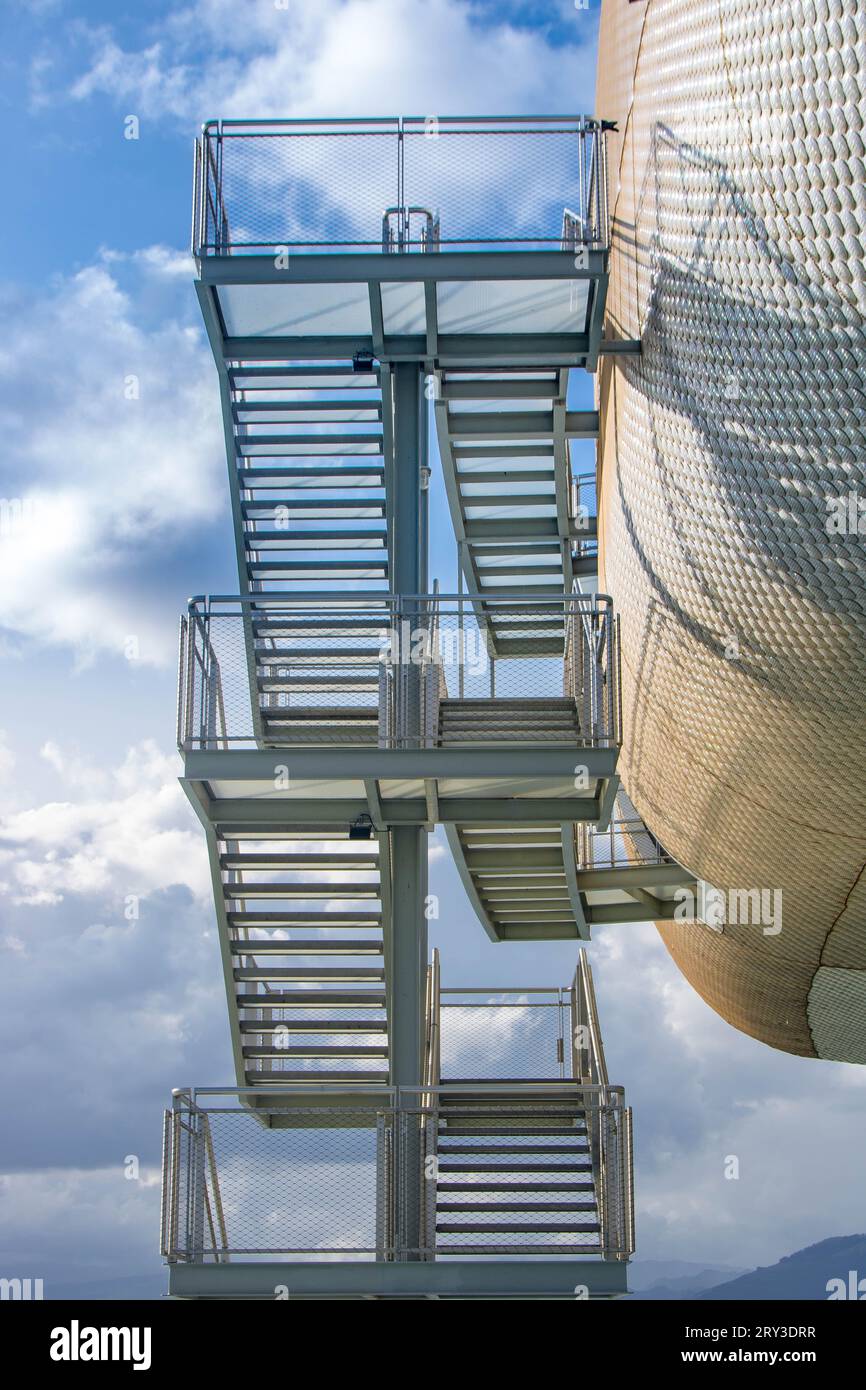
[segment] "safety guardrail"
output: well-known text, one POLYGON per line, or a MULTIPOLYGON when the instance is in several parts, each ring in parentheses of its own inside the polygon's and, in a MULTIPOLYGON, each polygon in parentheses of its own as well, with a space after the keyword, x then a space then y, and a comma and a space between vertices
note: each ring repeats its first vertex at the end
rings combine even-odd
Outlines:
POLYGON ((181 621, 177 734, 180 751, 293 746, 412 748, 530 744, 576 748, 615 748, 621 744, 619 624, 608 597, 598 594, 499 600, 466 595, 376 595, 331 596, 194 598, 181 621))
POLYGON ((611 124, 588 116, 493 117, 477 118, 428 116, 366 119, 222 120, 206 123, 194 149, 192 248, 196 258, 249 254, 287 255, 318 250, 403 252, 495 247, 507 249, 564 249, 576 254, 584 247, 606 248, 610 240, 605 135, 611 124))
MULTIPOLYGON (((446 1236, 442 1230, 436 1138, 443 1116, 460 1096, 459 1086, 418 1089, 380 1089, 376 1096, 341 1102, 334 1090, 309 1091, 293 1097, 289 1088, 273 1093, 207 1089, 176 1092, 165 1118, 161 1251, 169 1262, 201 1264, 257 1259, 377 1261, 435 1260, 477 1250, 477 1235, 470 1226, 463 1242, 449 1202, 446 1236)), ((631 1123, 620 1086, 579 1086, 560 1082, 535 1087, 485 1086, 483 1104, 466 1092, 460 1105, 461 1123, 471 1127, 475 1118, 494 1131, 499 1115, 504 1126, 518 1104, 528 1116, 567 1106, 590 1117, 598 1217, 581 1233, 565 1232, 553 1241, 541 1216, 536 1229, 524 1219, 497 1233, 488 1253, 532 1258, 538 1254, 628 1259, 633 1250, 631 1123)), ((485 1173, 480 1170, 475 1191, 484 1191, 485 1173)), ((532 1200, 520 1199, 521 1212, 532 1211, 532 1200)))

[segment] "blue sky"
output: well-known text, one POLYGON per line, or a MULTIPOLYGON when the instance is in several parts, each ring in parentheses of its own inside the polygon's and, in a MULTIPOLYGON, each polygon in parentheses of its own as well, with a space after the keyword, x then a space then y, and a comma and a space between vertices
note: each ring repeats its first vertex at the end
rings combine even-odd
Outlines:
MULTIPOLYGON (((215 373, 200 329, 187 250, 192 135, 211 116, 504 113, 591 110, 597 6, 418 0, 200 0, 138 4, 0 0, 0 100, 4 124, 0 379, 2 497, 24 503, 24 519, 0 535, 0 835, 0 1033, 5 1137, 0 1142, 0 1274, 42 1276, 57 1288, 157 1270, 159 1115, 173 1085, 226 1082, 232 1073, 203 837, 176 784, 179 762, 173 748, 176 619, 189 593, 236 588, 215 373), (124 1180, 126 1155, 140 1156, 142 1178, 124 1180), (139 118, 139 140, 124 139, 126 116, 139 118), (130 894, 141 899, 138 920, 123 916, 130 894), (139 399, 125 399, 128 377, 139 378, 139 399)), ((783 1057, 720 1021, 684 983, 649 924, 600 930, 592 948, 610 1069, 635 1107, 639 1255, 751 1266, 827 1236, 862 1229, 863 1069, 783 1057), (724 1180, 725 1158, 740 1157, 740 1180, 724 1180)), ((433 937, 442 950, 445 984, 567 984, 575 965, 572 945, 492 947, 473 917, 442 845, 436 844, 430 876, 443 906, 433 937)), ((434 475, 434 573, 453 588, 453 552, 439 478, 434 475)))

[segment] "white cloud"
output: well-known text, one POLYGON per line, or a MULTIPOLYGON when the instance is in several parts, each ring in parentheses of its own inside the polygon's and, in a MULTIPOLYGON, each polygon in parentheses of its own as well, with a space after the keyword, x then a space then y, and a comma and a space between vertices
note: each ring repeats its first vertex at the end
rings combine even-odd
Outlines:
POLYGON ((500 17, 493 21, 483 6, 445 0, 294 0, 284 10, 268 0, 246 3, 240 23, 237 5, 229 0, 197 0, 178 9, 166 20, 159 38, 134 50, 123 50, 109 27, 90 30, 92 56, 89 68, 72 84, 71 94, 81 100, 102 92, 144 119, 170 117, 187 123, 213 117, 415 114, 501 113, 588 110, 592 107, 595 26, 575 21, 572 42, 553 41, 540 30, 517 26, 500 17))
POLYGON ((181 883, 205 902, 210 902, 211 889, 204 841, 177 781, 175 759, 164 755, 149 741, 130 749, 123 763, 110 773, 101 773, 76 756, 69 760, 55 744, 46 744, 42 751, 71 789, 88 789, 80 801, 58 800, 6 815, 0 823, 0 840, 10 852, 0 861, 1 889, 16 904, 30 906, 58 904, 68 894, 144 894, 181 883))
POLYGON ((174 550, 221 511, 224 499, 222 445, 213 368, 199 329, 188 325, 174 311, 151 326, 147 321, 154 302, 176 276, 176 253, 157 246, 139 254, 130 270, 135 293, 126 292, 105 261, 55 281, 43 298, 7 303, 7 330, 0 352, 0 420, 7 443, 0 486, 5 503, 0 531, 0 625, 37 641, 71 645, 84 657, 104 649, 123 655, 125 641, 134 635, 142 662, 163 662, 174 658, 174 616, 142 582, 132 591, 129 580, 137 567, 150 565, 159 574, 174 550))
POLYGON ((0 784, 4 784, 9 780, 16 761, 14 752, 8 745, 8 733, 4 730, 0 730, 0 784))

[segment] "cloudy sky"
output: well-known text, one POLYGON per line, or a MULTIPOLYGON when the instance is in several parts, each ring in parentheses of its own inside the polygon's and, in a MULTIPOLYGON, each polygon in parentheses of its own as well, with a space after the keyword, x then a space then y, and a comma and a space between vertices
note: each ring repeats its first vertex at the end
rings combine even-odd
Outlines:
MULTIPOLYGON (((203 837, 176 783, 180 764, 173 747, 177 616, 189 594, 236 588, 215 374, 197 317, 188 244, 191 139, 203 119, 218 116, 505 113, 592 110, 597 2, 494 0, 148 0, 0 0, 0 103, 4 122, 0 372, 3 523, 0 538, 0 1033, 4 1121, 0 1152, 0 1275, 45 1277, 48 1294, 102 1280, 159 1273, 157 1242, 160 1114, 173 1086, 230 1080, 228 1036, 203 837), (140 1159, 139 1179, 124 1178, 127 1155, 140 1159), (138 117, 139 139, 124 139, 127 116, 138 117)), ((598 931, 592 950, 610 1070, 635 1107, 639 1255, 751 1267, 828 1236, 862 1229, 863 1069, 784 1057, 742 1036, 718 1019, 679 977, 650 924, 598 931), (727 1156, 740 1158, 740 1180, 725 1180, 727 1156)), ((435 845, 431 886, 443 903, 433 938, 443 951, 445 984, 567 984, 575 966, 572 945, 492 947, 473 918, 446 853, 435 845)), ((434 483, 435 568, 450 589, 455 570, 439 482, 434 483)))

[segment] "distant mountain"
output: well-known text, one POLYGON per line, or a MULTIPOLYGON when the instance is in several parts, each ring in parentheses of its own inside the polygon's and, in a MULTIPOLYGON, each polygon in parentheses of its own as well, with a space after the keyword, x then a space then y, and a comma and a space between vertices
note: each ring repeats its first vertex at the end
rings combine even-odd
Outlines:
POLYGON ((154 1272, 78 1283, 46 1279, 44 1293, 46 1300, 97 1301, 156 1300, 165 1297, 167 1290, 167 1272, 161 1269, 154 1272))
POLYGON ((732 1279, 747 1271, 749 1267, 738 1266, 716 1263, 709 1266, 705 1263, 678 1259, 666 1260, 643 1259, 639 1257, 629 1263, 629 1285, 636 1292, 643 1292, 656 1285, 674 1283, 681 1279, 699 1278, 705 1273, 710 1277, 705 1287, 732 1279))
POLYGON ((852 1296, 852 1284, 856 1295, 866 1300, 866 1234, 830 1238, 785 1257, 773 1266, 762 1267, 691 1296, 703 1301, 728 1300, 825 1300, 829 1299, 828 1284, 831 1280, 841 1280, 848 1298, 852 1296), (857 1285, 861 1279, 864 1285, 857 1292, 857 1285))
POLYGON ((659 1267, 656 1276, 651 1282, 647 1282, 645 1270, 641 1275, 629 1273, 629 1283, 633 1292, 628 1296, 637 1300, 685 1300, 694 1298, 704 1291, 734 1278, 745 1271, 728 1266, 714 1266, 710 1267, 684 1262, 669 1262, 671 1268, 665 1269, 666 1262, 646 1262, 659 1267))

